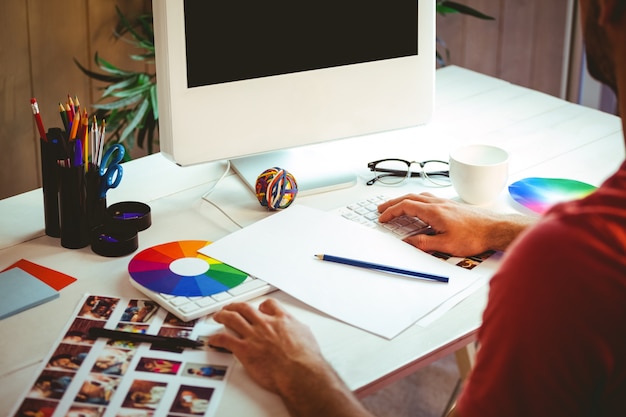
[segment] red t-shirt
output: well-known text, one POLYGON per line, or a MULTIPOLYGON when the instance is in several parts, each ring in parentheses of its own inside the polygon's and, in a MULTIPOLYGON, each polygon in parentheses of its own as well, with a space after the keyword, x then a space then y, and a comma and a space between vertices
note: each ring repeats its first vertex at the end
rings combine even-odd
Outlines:
POLYGON ((589 197, 574 202, 557 205, 534 227, 517 240, 505 255, 502 266, 491 281, 488 305, 483 315, 483 324, 478 334, 479 346, 475 365, 457 405, 460 417, 626 416, 626 162, 618 172, 589 197))

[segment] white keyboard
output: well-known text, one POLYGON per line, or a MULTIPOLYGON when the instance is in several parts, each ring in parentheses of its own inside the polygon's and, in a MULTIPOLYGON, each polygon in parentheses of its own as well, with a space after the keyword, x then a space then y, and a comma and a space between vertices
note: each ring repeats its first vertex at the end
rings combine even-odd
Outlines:
POLYGON ((392 234, 400 239, 413 235, 421 233, 429 233, 431 230, 430 226, 425 223, 417 217, 405 216, 398 217, 387 223, 382 223, 378 222, 379 213, 377 207, 389 199, 381 195, 348 205, 348 206, 338 209, 338 213, 346 219, 354 221, 367 227, 374 228, 392 234))
POLYGON ((186 297, 182 296, 177 296, 155 292, 141 285, 131 278, 130 281, 132 285, 168 311, 184 321, 190 321, 206 315, 211 314, 219 310, 224 306, 233 302, 244 302, 276 290, 277 289, 264 281, 251 276, 248 276, 244 282, 234 287, 227 291, 207 296, 186 297))
MULTIPOLYGON (((264 281, 248 275, 248 277, 243 283, 227 291, 207 296, 188 297, 171 295, 155 292, 130 279, 131 284, 161 306, 182 320, 189 321, 216 312, 226 305, 233 302, 244 302, 276 290, 277 289, 264 281)), ((376 228, 402 238, 419 233, 427 233, 431 228, 417 218, 405 216, 399 217, 388 223, 379 223, 377 206, 387 200, 383 195, 348 205, 337 210, 338 214, 345 218, 359 223, 367 227, 376 228)))

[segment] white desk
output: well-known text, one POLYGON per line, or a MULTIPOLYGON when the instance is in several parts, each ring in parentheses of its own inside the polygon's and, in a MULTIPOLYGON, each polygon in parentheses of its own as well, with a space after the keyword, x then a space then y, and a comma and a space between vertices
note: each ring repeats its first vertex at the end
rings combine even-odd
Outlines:
MULTIPOLYGON (((367 162, 378 158, 395 157, 418 160, 447 157, 448 150, 463 143, 478 142, 495 144, 511 151, 510 182, 529 176, 566 177, 598 185, 615 170, 625 157, 620 123, 617 117, 574 105, 552 97, 456 67, 449 67, 438 71, 436 116, 432 123, 422 127, 329 144, 329 151, 346 155, 346 162, 362 173, 367 162)), ((141 295, 128 282, 127 265, 132 255, 119 258, 102 258, 87 248, 76 250, 63 249, 57 240, 43 235, 42 191, 37 190, 0 201, 0 270, 23 258, 77 277, 78 281, 62 290, 60 298, 0 322, 0 414, 4 416, 33 380, 38 368, 84 293, 133 297, 141 295)), ((487 288, 483 287, 427 328, 413 326, 391 342, 338 322, 279 292, 269 295, 282 301, 291 312, 310 325, 321 345, 324 354, 352 389, 364 395, 441 357, 451 353, 473 340, 486 300, 487 288)), ((216 240, 239 228, 201 197, 221 174, 226 164, 214 163, 185 168, 178 167, 157 154, 125 164, 125 176, 120 186, 108 194, 108 203, 127 200, 143 201, 151 205, 153 225, 139 235, 139 250, 168 241, 190 239, 216 240)), ((217 415, 276 416, 287 415, 282 403, 253 384, 238 364, 222 400, 217 415)), ((411 180, 401 188, 367 187, 361 179, 356 187, 296 199, 296 203, 326 209, 332 209, 371 195, 429 191, 445 197, 455 197, 453 189, 430 189, 418 180, 411 180)), ((268 215, 235 175, 229 175, 214 190, 210 199, 244 227, 268 215)), ((494 208, 505 211, 522 210, 504 191, 494 208)), ((498 262, 497 257, 482 264, 479 269, 491 275, 498 262)))

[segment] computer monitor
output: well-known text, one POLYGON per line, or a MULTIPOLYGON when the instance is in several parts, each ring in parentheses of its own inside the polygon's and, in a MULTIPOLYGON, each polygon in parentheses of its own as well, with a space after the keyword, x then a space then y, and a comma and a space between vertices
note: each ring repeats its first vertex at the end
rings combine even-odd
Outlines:
POLYGON ((217 160, 230 160, 238 174, 253 188, 257 176, 265 169, 278 165, 294 173, 301 193, 318 191, 348 185, 355 181, 355 173, 341 171, 341 164, 330 165, 322 147, 314 144, 424 124, 432 117, 434 101, 435 53, 435 0, 411 0, 392 2, 368 0, 320 0, 302 3, 284 0, 271 1, 153 0, 154 33, 155 37, 160 146, 163 153, 181 166, 217 160))

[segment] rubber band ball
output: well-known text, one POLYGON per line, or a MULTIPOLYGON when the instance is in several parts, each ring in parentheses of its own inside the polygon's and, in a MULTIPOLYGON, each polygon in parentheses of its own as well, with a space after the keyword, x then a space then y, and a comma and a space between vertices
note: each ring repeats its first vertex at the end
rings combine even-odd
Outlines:
POLYGON ((256 195, 261 205, 271 210, 285 209, 291 205, 295 199, 298 191, 295 177, 288 171, 278 167, 274 167, 266 170, 257 177, 255 188, 256 195))

